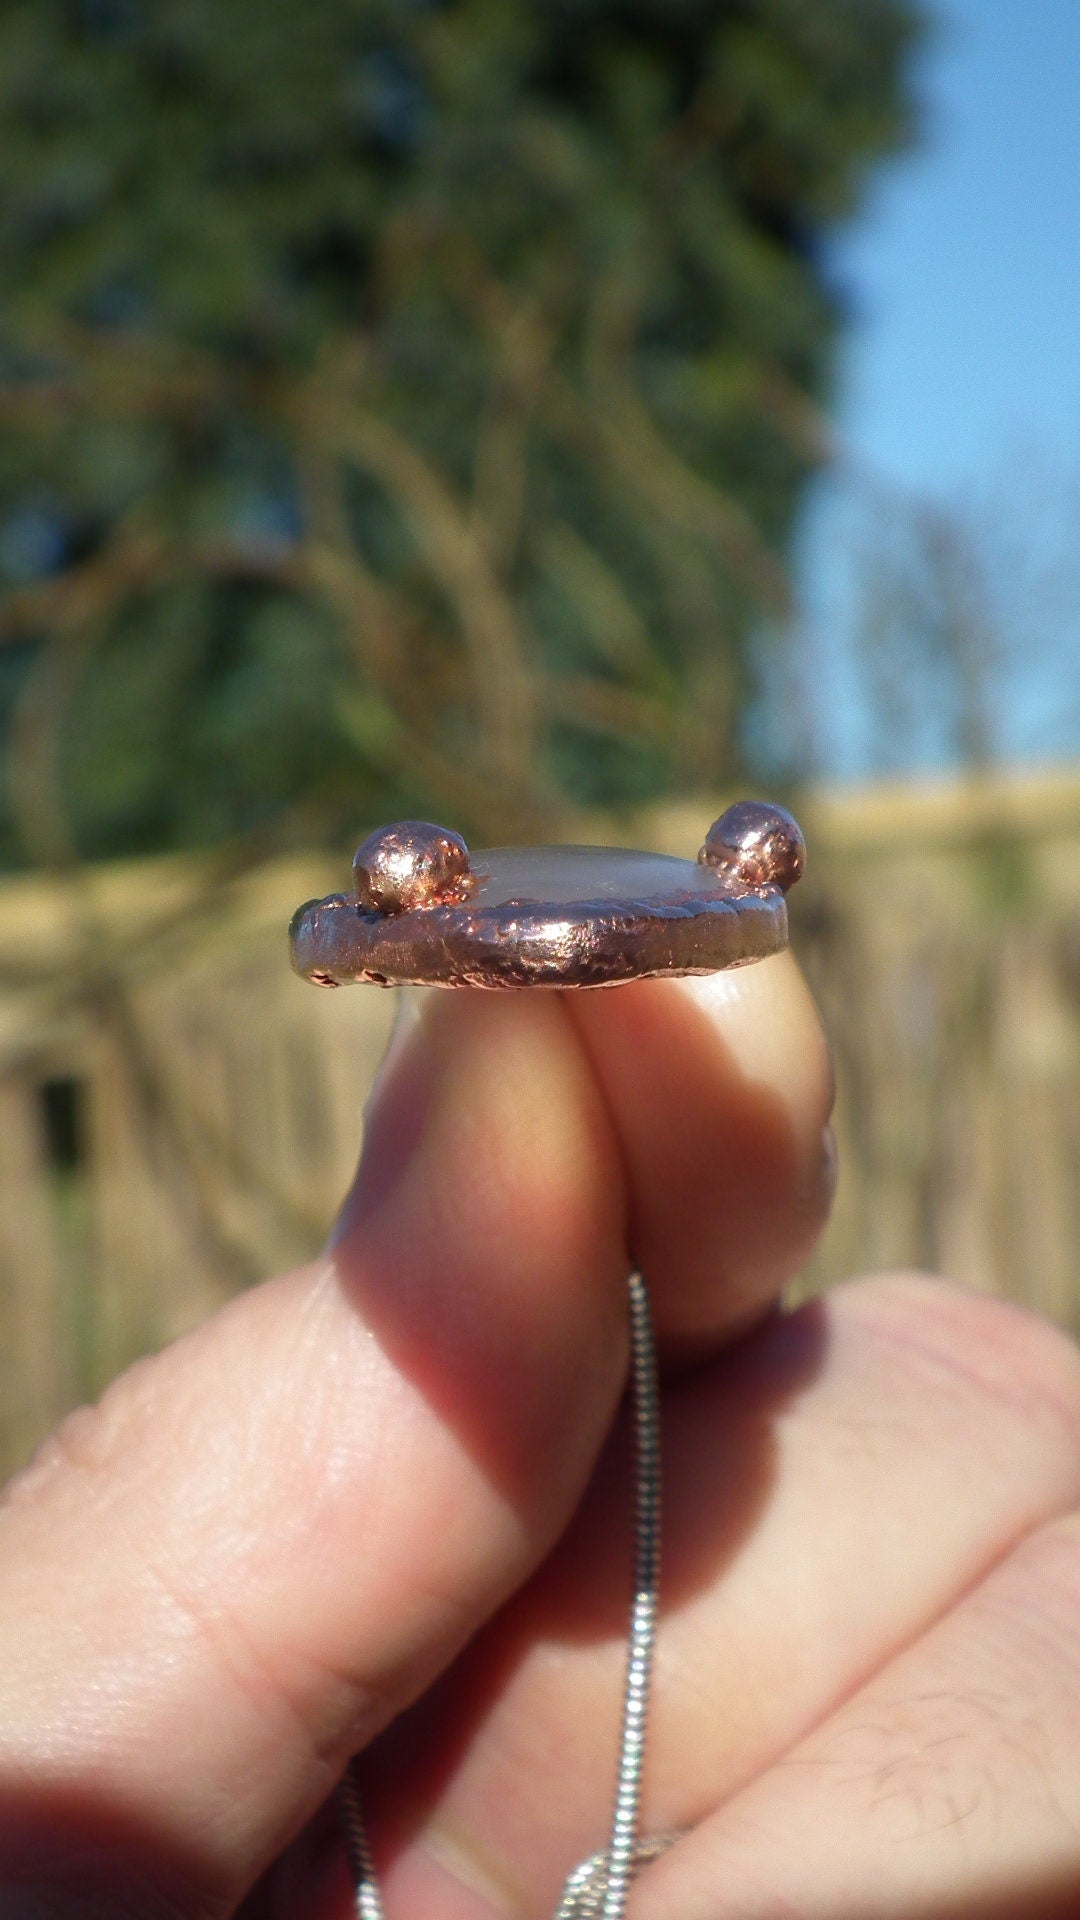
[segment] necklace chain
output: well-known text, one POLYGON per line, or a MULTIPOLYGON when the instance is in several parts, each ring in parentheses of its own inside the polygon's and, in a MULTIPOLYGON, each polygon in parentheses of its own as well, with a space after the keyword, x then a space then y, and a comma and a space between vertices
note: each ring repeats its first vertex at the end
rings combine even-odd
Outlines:
MULTIPOLYGON (((624 1920, 629 1885, 638 1869, 667 1849, 678 1836, 670 1833, 643 1841, 637 1835, 649 1692, 653 1666, 660 1566, 660 1429, 657 1369, 647 1292, 640 1274, 633 1273, 629 1281, 635 1440, 635 1525, 634 1594, 630 1623, 616 1789, 609 1846, 570 1873, 553 1920, 624 1920)), ((339 1787, 339 1810, 353 1877, 356 1920, 385 1920, 364 1819, 355 1761, 339 1787)))

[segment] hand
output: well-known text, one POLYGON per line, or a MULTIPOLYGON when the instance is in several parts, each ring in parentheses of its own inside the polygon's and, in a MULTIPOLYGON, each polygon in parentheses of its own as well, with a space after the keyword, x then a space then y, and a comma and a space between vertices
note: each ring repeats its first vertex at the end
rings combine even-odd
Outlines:
POLYGON ((786 1318, 770 1311, 779 1288, 806 1256, 828 1204, 828 1066, 814 1014, 787 955, 704 983, 648 983, 593 995, 435 995, 395 1044, 371 1105, 364 1157, 327 1259, 251 1292, 69 1421, 10 1490, 0 1518, 0 1913, 15 1920, 76 1916, 346 1915, 349 1887, 333 1820, 317 1812, 351 1751, 372 1742, 370 1805, 389 1918, 547 1920, 567 1870, 604 1840, 615 1755, 630 1559, 626 1438, 605 1440, 625 1375, 627 1235, 646 1275, 671 1376, 666 1398, 665 1604, 645 1802, 646 1826, 692 1830, 634 1885, 633 1920, 960 1920, 1075 1913, 1080 1903, 1080 1723, 1073 1647, 1080 1572, 1080 1366, 1068 1341, 1017 1311, 914 1278, 862 1282, 786 1318))

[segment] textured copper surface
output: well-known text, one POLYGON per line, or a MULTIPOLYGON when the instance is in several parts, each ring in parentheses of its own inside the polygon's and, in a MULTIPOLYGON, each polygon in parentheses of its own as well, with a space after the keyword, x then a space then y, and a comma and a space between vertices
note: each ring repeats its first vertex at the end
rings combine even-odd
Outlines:
POLYGON ((715 823, 697 862, 621 849, 575 847, 495 849, 468 854, 459 838, 426 823, 404 822, 371 835, 357 855, 358 891, 306 903, 296 912, 290 930, 293 966, 305 977, 320 985, 407 983, 509 989, 538 985, 579 988, 603 986, 652 975, 706 973, 765 957, 787 945, 785 890, 802 871, 802 835, 784 810, 746 801, 715 823))

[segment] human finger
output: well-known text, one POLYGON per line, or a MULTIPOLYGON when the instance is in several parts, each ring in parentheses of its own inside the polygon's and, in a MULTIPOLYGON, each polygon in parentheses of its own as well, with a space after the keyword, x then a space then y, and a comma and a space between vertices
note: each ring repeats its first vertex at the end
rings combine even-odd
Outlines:
POLYGON ((643 1878, 631 1911, 638 1920, 773 1920, 777 1914, 813 1915, 814 1920, 1071 1920, 1080 1908, 1080 1707, 1077 1690, 1076 1616, 1080 1598, 1080 1517, 1075 1513, 1025 1539, 938 1623, 748 1789, 704 1822, 643 1878))
POLYGON ((610 992, 571 995, 571 1009, 608 1106, 626 1166, 631 1254, 649 1284, 659 1335, 675 1355, 697 1354, 758 1319, 809 1255, 828 1212, 834 1181, 833 1141, 827 1125, 833 1097, 832 1071, 821 1023, 793 956, 789 952, 710 976, 638 982, 610 992))
POLYGON ((0 1881, 18 1913, 224 1914, 327 1792, 348 1756, 421 1690, 543 1554, 575 1505, 617 1398, 625 1365, 624 1228, 618 1159, 600 1099, 557 995, 526 995, 498 1005, 480 995, 436 999, 397 1048, 370 1111, 364 1160, 331 1256, 246 1295, 185 1340, 121 1378, 98 1407, 75 1416, 9 1491, 0 1516, 0 1881))
MULTIPOLYGON (((695 1825, 753 1781, 905 1645, 927 1629, 1021 1537, 1080 1500, 1080 1358, 1070 1342, 1028 1314, 936 1282, 898 1276, 843 1288, 793 1315, 772 1319, 738 1348, 674 1385, 665 1398, 666 1492, 663 1601, 642 1813, 646 1832, 695 1825)), ((626 1456, 608 1450, 579 1516, 548 1562, 437 1687, 369 1756, 373 1819, 391 1892, 409 1912, 456 1878, 464 1913, 532 1920, 551 1912, 567 1870, 601 1844, 608 1819, 623 1669, 630 1546, 623 1517, 626 1456)), ((684 1913, 676 1898, 655 1913, 684 1913)))

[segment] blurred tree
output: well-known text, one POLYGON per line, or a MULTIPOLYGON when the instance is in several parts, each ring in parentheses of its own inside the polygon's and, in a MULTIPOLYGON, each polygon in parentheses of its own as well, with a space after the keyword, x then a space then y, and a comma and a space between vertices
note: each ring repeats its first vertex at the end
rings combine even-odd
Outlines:
POLYGON ((823 236, 853 212, 870 165, 908 137, 906 66, 919 26, 904 0, 321 0, 8 0, 0 13, 0 396, 5 428, 0 456, 0 704, 7 775, 0 858, 35 860, 340 831, 394 810, 441 814, 470 831, 541 832, 569 803, 619 803, 736 776, 759 636, 784 618, 784 544, 814 452, 807 405, 825 400, 842 306, 820 259, 823 236))

